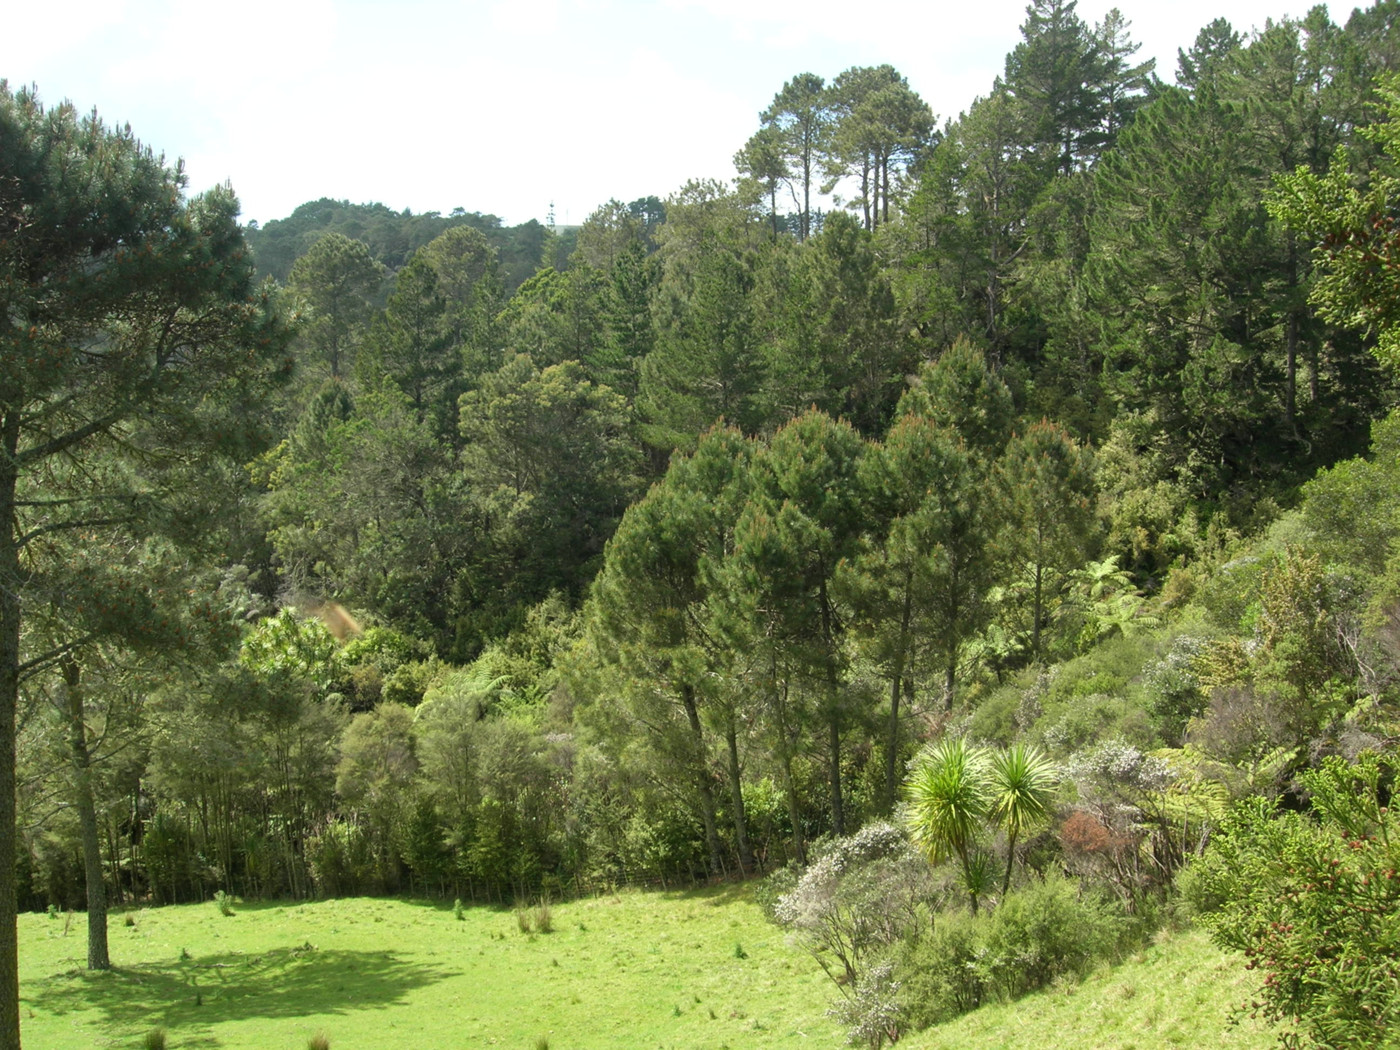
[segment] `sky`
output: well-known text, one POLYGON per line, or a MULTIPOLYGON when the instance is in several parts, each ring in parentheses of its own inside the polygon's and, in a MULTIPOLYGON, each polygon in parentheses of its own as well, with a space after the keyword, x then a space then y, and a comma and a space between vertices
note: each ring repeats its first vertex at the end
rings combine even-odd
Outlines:
MULTIPOLYGON (((758 127, 758 116, 790 77, 808 71, 829 79, 850 67, 892 63, 944 122, 987 92, 1019 38, 1027 0, 814 0, 785 4, 737 0, 456 0, 242 0, 234 6, 198 0, 64 0, 53 8, 15 1, 5 13, 0 40, 0 76, 14 88, 35 84, 46 105, 66 100, 114 125, 129 124, 139 138, 172 161, 183 157, 192 193, 228 181, 241 198, 244 221, 283 219, 299 204, 322 197, 447 213, 456 207, 499 215, 509 226, 532 219, 575 225, 609 198, 666 197, 692 178, 732 179, 734 154, 758 127)), ((1190 46, 1201 26, 1222 15, 1243 33, 1285 16, 1302 17, 1308 6, 1295 0, 1117 0, 1144 58, 1156 57, 1159 76, 1174 80, 1177 49, 1190 46)), ((1115 0, 1080 0, 1076 13, 1093 25, 1115 0)), ((1343 21, 1352 8, 1333 5, 1333 17, 1343 21)))

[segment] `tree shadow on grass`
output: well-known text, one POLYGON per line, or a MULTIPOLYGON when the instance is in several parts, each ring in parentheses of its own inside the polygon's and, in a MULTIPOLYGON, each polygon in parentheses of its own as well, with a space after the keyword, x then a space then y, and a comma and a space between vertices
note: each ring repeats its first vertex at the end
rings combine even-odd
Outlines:
POLYGON ((191 957, 166 964, 153 964, 101 972, 74 970, 33 983, 26 999, 54 1016, 96 1009, 102 1013, 102 1023, 117 1032, 140 1032, 157 1025, 179 1033, 179 1045, 186 1047, 217 1047, 220 1042, 210 1029, 224 1022, 337 1014, 388 1007, 415 989, 455 976, 455 972, 403 960, 390 951, 321 950, 309 945, 248 955, 240 953, 191 957))
POLYGON ((724 907, 739 901, 751 901, 755 880, 726 881, 716 884, 678 890, 664 891, 661 895, 664 900, 689 901, 702 903, 715 907, 724 907))

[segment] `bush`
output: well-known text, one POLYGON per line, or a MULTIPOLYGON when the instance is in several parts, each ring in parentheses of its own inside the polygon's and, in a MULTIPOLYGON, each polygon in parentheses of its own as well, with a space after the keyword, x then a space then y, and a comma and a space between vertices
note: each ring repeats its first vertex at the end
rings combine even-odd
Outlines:
POLYGON ((306 858, 318 895, 329 898, 353 895, 364 891, 373 885, 376 865, 370 840, 357 822, 331 818, 309 838, 306 848, 306 858))
POLYGON ((1097 961, 1115 956, 1129 927, 1123 913, 1092 894, 1081 898, 1077 884, 1062 877, 1051 877, 1010 895, 990 914, 985 937, 986 954, 984 960, 988 981, 1003 997, 1014 998, 1048 985, 1058 977, 1070 975, 1083 976, 1097 961))
POLYGON ((771 921, 776 921, 776 910, 779 899, 796 887, 802 876, 802 868, 794 862, 774 871, 759 882, 754 893, 755 902, 766 917, 771 921))
POLYGON ((1114 904, 1092 895, 1081 897, 1076 882, 1062 877, 1051 877, 1009 894, 993 911, 976 916, 961 912, 940 916, 933 933, 908 946, 899 957, 895 972, 901 986, 900 998, 906 1024, 919 1029, 945 1021, 995 999, 1014 999, 1065 976, 1083 976, 1099 962, 1114 957, 1124 948, 1135 929, 1114 904))
POLYGON ((1245 953, 1248 969, 1262 971, 1263 984, 1255 993, 1254 1009, 1283 1030, 1282 1040, 1289 1046, 1362 1047, 1392 1045, 1400 1023, 1400 935, 1400 822, 1391 809, 1395 769, 1367 752, 1354 765, 1329 757, 1320 769, 1303 774, 1302 781, 1311 796, 1312 814, 1275 813, 1272 803, 1258 797, 1240 804, 1194 869, 1185 889, 1220 946, 1245 953))
POLYGON ((907 946, 898 957, 895 972, 901 983, 900 1000, 906 1025, 917 1030, 952 1019, 981 1005, 986 995, 983 936, 984 917, 973 918, 968 912, 955 912, 939 918, 932 934, 921 938, 907 946))
POLYGON ((925 858, 915 853, 900 831, 887 823, 874 823, 848 838, 832 840, 791 890, 777 899, 775 920, 793 932, 798 940, 839 985, 853 985, 860 980, 865 964, 918 929, 937 895, 925 858))

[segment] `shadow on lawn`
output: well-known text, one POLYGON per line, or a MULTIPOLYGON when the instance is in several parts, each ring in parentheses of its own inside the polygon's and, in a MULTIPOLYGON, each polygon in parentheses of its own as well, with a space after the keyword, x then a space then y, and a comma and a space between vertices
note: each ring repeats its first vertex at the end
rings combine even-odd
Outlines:
POLYGON ((714 907, 723 907, 741 900, 752 900, 753 888, 758 880, 747 880, 743 881, 726 881, 715 884, 684 889, 662 891, 662 899, 669 900, 702 902, 714 907))
POLYGON ((116 969, 103 973, 78 970, 39 981, 25 998, 54 1015, 97 1008, 105 1023, 119 1029, 143 1030, 157 1024, 180 1033, 180 1046, 219 1046, 219 1040, 206 1030, 220 1023, 255 1018, 287 1018, 351 1012, 388 1006, 417 988, 454 976, 455 972, 401 960, 393 952, 322 950, 309 946, 250 954, 198 956, 166 964, 116 969))

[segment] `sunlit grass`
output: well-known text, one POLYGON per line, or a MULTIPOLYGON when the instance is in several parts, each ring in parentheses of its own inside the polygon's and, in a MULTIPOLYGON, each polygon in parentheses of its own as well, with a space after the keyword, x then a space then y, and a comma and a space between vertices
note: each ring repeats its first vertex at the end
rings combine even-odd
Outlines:
MULTIPOLYGON (((300 1050, 322 1037, 330 1050, 382 1050, 387 1047, 459 1048, 492 1046, 562 1050, 625 1047, 707 1048, 839 1047, 843 1036, 824 1013, 833 988, 811 960, 762 919, 747 886, 681 893, 631 893, 551 905, 550 932, 523 932, 515 911, 465 907, 459 922, 450 904, 361 899, 295 904, 239 904, 230 917, 208 904, 140 911, 130 927, 118 916, 111 924, 113 972, 87 973, 82 923, 21 915, 21 1013, 25 1046, 49 1050, 143 1045, 153 1031, 162 1029, 168 1049, 300 1050)), ((1213 948, 1202 932, 1167 935, 1122 965, 1011 1003, 994 1005, 900 1042, 901 1050, 987 1050, 1008 1046, 1070 1050, 1216 1047, 1264 1050, 1274 1045, 1269 1032, 1255 1022, 1229 1023, 1230 1007, 1247 998, 1251 976, 1236 959, 1213 948)))
POLYGON ((155 1028, 165 1029, 170 1049, 193 1047, 250 1050, 301 1049, 322 1033, 332 1050, 382 1050, 387 1047, 457 1048, 479 1046, 577 1048, 649 1047, 720 1048, 840 1045, 840 1034, 824 1014, 830 986, 810 958, 786 944, 783 933, 763 920, 746 886, 679 893, 633 893, 552 905, 548 932, 522 932, 514 911, 467 907, 457 922, 451 905, 369 899, 293 904, 240 904, 230 917, 207 905, 146 910, 129 928, 119 919, 111 924, 114 972, 88 973, 80 925, 30 914, 20 917, 22 1026, 25 1046, 57 1050, 138 1045, 155 1028))
POLYGON ((1169 1047, 1263 1050, 1276 1046, 1275 1038, 1262 1024, 1246 1019, 1231 1023, 1231 1010, 1249 996, 1253 975, 1244 969, 1242 959, 1217 950, 1200 930, 1177 934, 1161 933, 1155 943, 1117 967, 1101 969, 1082 982, 1068 982, 1014 1002, 987 1006, 956 1020, 900 1040, 900 1050, 990 1050, 1007 1047, 1024 1047, 1039 1050, 1156 1050, 1169 1047))

